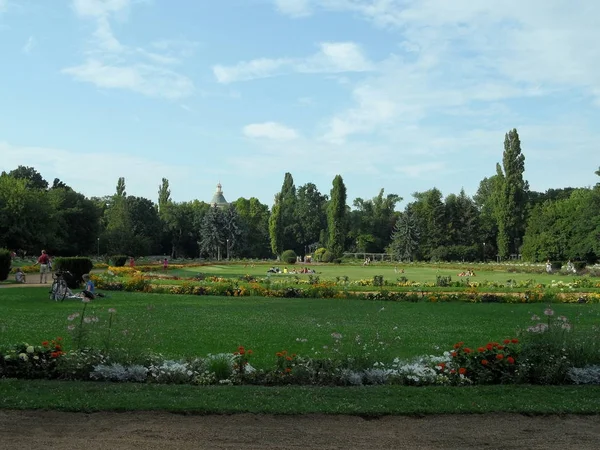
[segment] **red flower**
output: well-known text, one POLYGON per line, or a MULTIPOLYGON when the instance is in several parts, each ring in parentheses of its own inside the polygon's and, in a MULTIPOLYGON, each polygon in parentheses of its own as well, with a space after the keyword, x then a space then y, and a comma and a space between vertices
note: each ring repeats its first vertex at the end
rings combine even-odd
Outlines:
POLYGON ((457 353, 453 351, 452 353, 451 351, 451 355, 452 357, 456 357, 457 355, 457 353))
POLYGON ((450 372, 451 374, 455 374, 456 372, 456 370, 455 369, 451 369, 450 372))
POLYGON ((507 360, 509 364, 514 364, 515 361, 513 357, 508 357, 507 360))
POLYGON ((478 350, 478 352, 484 352, 487 350, 483 347, 479 347, 478 350))
POLYGON ((486 346, 486 347, 488 350, 492 350, 493 349, 493 345, 492 343, 488 343, 486 346))
POLYGON ((242 346, 238 347, 238 351, 240 351, 240 352, 244 350, 244 348, 245 347, 242 346))
POLYGON ((481 361, 482 365, 487 365, 489 362, 485 359, 484 359, 481 361))
POLYGON ((246 353, 244 349, 242 348, 239 352, 240 355, 245 355, 245 353, 246 353))
POLYGON ((505 347, 501 345, 497 345, 497 349, 502 350, 505 348, 505 347))
POLYGON ((446 364, 442 362, 443 363, 440 363, 436 366, 439 367, 440 370, 444 370, 446 366, 446 364))
POLYGON ((496 357, 497 360, 502 360, 504 357, 504 355, 500 353, 501 354, 497 354, 496 357))
POLYGON ((509 339, 504 339, 503 342, 505 344, 510 344, 511 342, 511 340, 509 339))
POLYGON ((464 352, 468 354, 471 353, 471 349, 469 348, 464 348, 464 352))
POLYGON ((238 356, 239 354, 239 352, 234 352, 233 354, 234 356, 238 356))
POLYGON ((289 356, 287 356, 286 359, 287 361, 291 361, 293 359, 289 356))
POLYGON ((278 357, 282 357, 283 355, 283 353, 279 352, 277 352, 276 355, 278 357))
POLYGON ((463 346, 464 344, 464 342, 462 341, 460 342, 459 342, 455 344, 454 345, 454 349, 457 349, 463 346))
POLYGON ((52 357, 50 358, 57 358, 59 356, 59 352, 52 352, 50 356, 52 357))
POLYGON ((510 341, 514 344, 520 343, 519 342, 519 340, 517 339, 513 339, 510 341))
POLYGON ((467 370, 466 368, 462 367, 460 368, 459 369, 459 374, 463 375, 466 374, 467 370))
POLYGON ((247 352, 248 355, 252 355, 253 353, 253 352, 250 348, 247 352))
POLYGON ((43 341, 42 343, 42 347, 43 346, 45 347, 49 345, 49 342, 47 341, 43 341))
POLYGON ((291 368, 286 368, 285 371, 286 373, 290 373, 291 372, 291 368))

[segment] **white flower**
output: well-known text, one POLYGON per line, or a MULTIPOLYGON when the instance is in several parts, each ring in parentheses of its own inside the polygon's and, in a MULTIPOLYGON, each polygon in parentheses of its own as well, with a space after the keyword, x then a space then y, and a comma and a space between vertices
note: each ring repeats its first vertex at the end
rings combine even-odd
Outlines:
POLYGON ((550 308, 546 308, 544 311, 544 315, 548 316, 552 316, 554 315, 554 311, 550 308))
POLYGON ((32 346, 28 346, 26 350, 26 352, 32 354, 30 353, 34 353, 34 347, 32 346))
POLYGON ((23 353, 20 353, 19 356, 20 359, 24 361, 28 361, 28 357, 27 354, 23 353))

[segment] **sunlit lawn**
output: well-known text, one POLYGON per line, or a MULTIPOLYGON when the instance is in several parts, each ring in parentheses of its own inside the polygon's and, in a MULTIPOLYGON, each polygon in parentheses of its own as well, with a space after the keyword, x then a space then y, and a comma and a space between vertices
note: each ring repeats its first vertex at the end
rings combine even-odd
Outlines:
MULTIPOLYGON (((542 315, 544 305, 520 304, 420 303, 373 302, 362 300, 261 298, 257 297, 239 298, 111 292, 108 298, 96 300, 89 304, 89 312, 102 319, 99 324, 83 325, 97 330, 96 338, 106 331, 107 308, 117 309, 114 344, 145 348, 170 356, 203 356, 209 353, 231 352, 241 345, 254 349, 253 363, 259 366, 273 365, 275 353, 282 350, 309 355, 334 355, 336 349, 343 353, 361 354, 370 353, 378 358, 410 357, 425 354, 438 354, 460 340, 474 346, 516 335, 517 328, 529 326, 531 314, 542 315), (341 345, 337 349, 331 336, 334 332, 343 334, 341 345), (366 350, 356 343, 356 335, 367 345, 366 350)), ((46 288, 7 288, 0 289, 0 342, 5 344, 23 341, 34 343, 62 335, 69 343, 67 316, 82 309, 82 303, 68 299, 61 303, 49 302, 46 288)), ((588 327, 599 321, 600 305, 557 304, 552 306, 558 314, 565 314, 579 326, 588 327)))

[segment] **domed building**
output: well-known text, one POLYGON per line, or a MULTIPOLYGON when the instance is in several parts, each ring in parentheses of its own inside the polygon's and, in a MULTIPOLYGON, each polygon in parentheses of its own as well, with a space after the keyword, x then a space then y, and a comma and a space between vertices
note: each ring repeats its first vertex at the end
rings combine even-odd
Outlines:
POLYGON ((222 208, 228 205, 228 203, 225 198, 222 191, 222 186, 219 181, 216 191, 214 194, 211 202, 211 206, 217 206, 218 208, 222 208))

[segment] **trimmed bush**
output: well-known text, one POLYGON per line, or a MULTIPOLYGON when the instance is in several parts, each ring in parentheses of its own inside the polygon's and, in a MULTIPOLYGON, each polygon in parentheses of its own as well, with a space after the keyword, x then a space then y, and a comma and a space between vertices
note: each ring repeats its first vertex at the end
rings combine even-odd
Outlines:
POLYGON ((330 251, 326 250, 322 255, 320 261, 322 262, 329 263, 333 261, 334 257, 334 256, 330 251))
POLYGON ((562 261, 552 261, 551 263, 551 267, 553 271, 560 271, 562 267, 563 264, 562 261))
POLYGON ((123 267, 125 264, 128 258, 126 255, 113 255, 111 258, 111 262, 113 266, 118 267, 123 267))
POLYGON ((4 249, 0 249, 0 281, 3 281, 7 279, 10 272, 12 259, 10 250, 4 249))
POLYGON ((314 260, 318 262, 322 261, 322 257, 326 250, 325 248, 321 247, 322 248, 318 248, 314 253, 314 260))
POLYGON ((297 256, 295 252, 292 250, 287 250, 282 253, 281 260, 286 263, 292 265, 290 264, 295 264, 297 260, 297 256))
POLYGON ((93 267, 93 264, 90 258, 84 257, 60 257, 54 259, 54 269, 57 271, 69 271, 73 276, 65 279, 70 289, 78 288, 82 281, 82 275, 89 273, 93 267))

